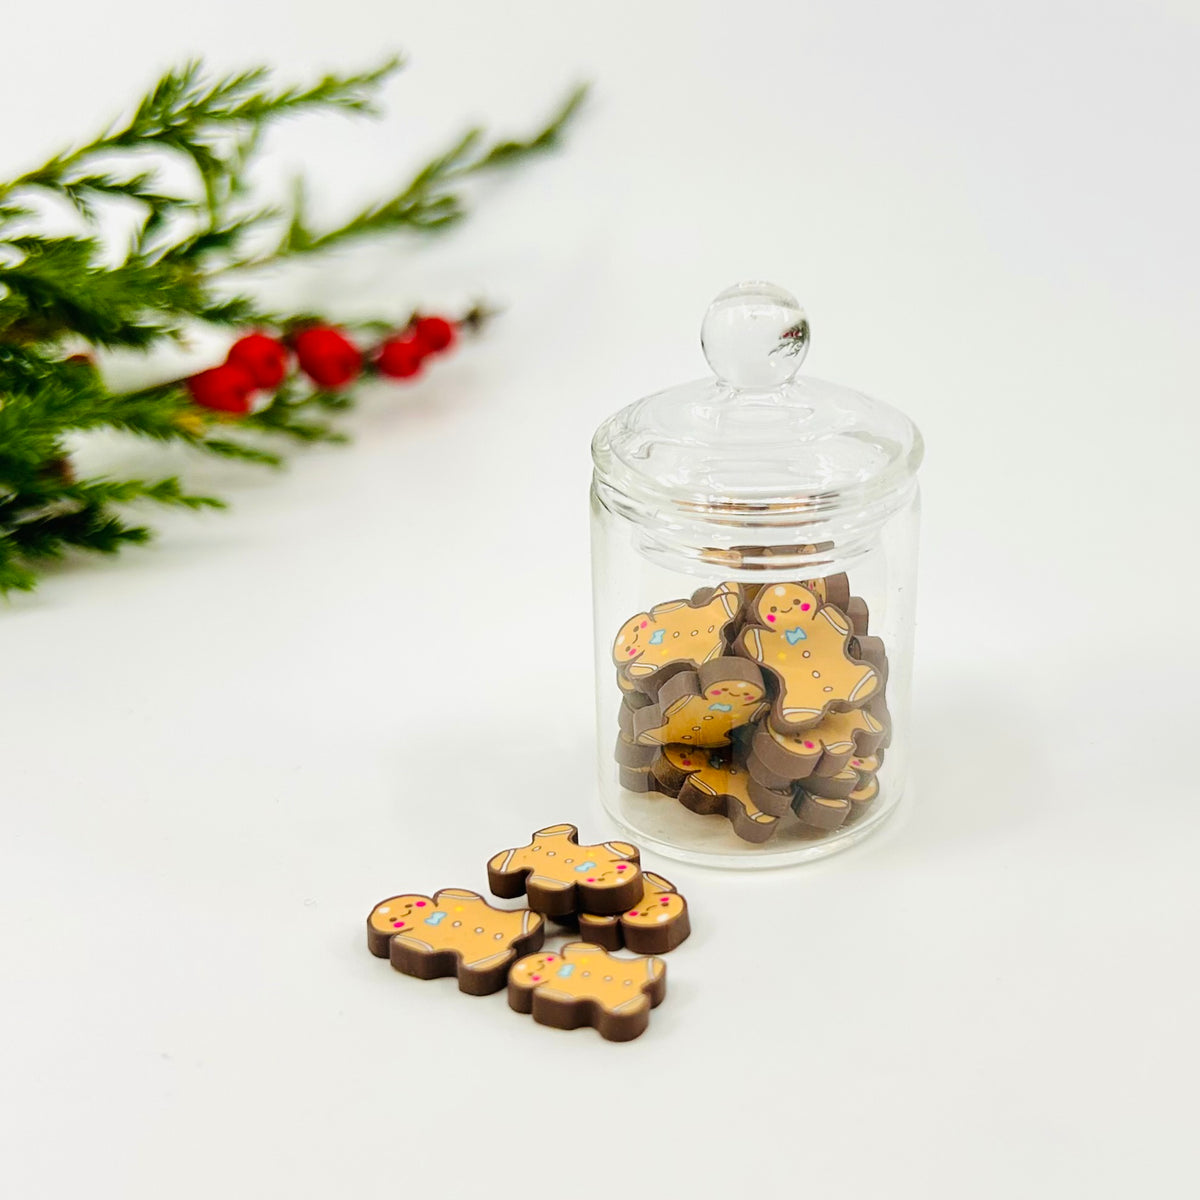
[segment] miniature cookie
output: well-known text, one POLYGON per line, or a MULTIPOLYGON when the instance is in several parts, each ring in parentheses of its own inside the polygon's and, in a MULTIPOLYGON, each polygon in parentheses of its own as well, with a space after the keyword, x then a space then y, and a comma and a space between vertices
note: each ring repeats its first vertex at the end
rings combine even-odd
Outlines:
POLYGON ((813 777, 803 781, 796 791, 792 809, 802 823, 826 830, 838 828, 858 809, 865 810, 878 794, 877 771, 881 761, 879 756, 853 757, 845 768, 835 776, 825 778, 813 777))
POLYGON ((550 915, 584 912, 606 915, 629 909, 643 895, 639 851, 631 844, 619 842, 579 846, 577 827, 564 823, 536 831, 528 845, 499 852, 487 863, 490 890, 504 899, 526 894, 532 910, 550 915))
POLYGON ((650 872, 643 872, 644 891, 641 899, 627 911, 617 915, 601 916, 581 914, 579 918, 580 935, 589 941, 610 951, 624 947, 638 954, 664 954, 675 948, 690 935, 690 925, 686 900, 667 879, 650 872))
POLYGON ((848 799, 852 805, 851 810, 846 819, 848 824, 861 818, 871 806, 878 795, 880 788, 878 776, 871 776, 857 789, 849 795, 848 799))
POLYGON ((676 600, 658 604, 647 613, 639 613, 625 622, 615 638, 612 656, 624 681, 652 695, 673 672, 681 667, 693 670, 726 651, 724 632, 739 612, 742 602, 742 587, 735 583, 723 583, 714 588, 699 589, 690 600, 676 600))
POLYGON ((622 694, 623 708, 635 709, 643 707, 653 702, 653 698, 640 690, 632 681, 625 678, 619 669, 616 674, 618 687, 622 694))
POLYGON ((626 1041, 638 1037, 648 1026, 650 1009, 661 1003, 666 993, 666 965, 658 958, 621 959, 608 954, 603 948, 583 941, 566 944, 560 953, 532 954, 518 961, 509 975, 508 998, 511 1009, 532 1015, 540 1023, 566 1030, 589 1024, 609 1041, 626 1041))
MULTIPOLYGON (((853 631, 856 636, 863 637, 869 633, 869 610, 865 600, 861 597, 851 596, 844 607, 844 611, 853 631)), ((855 657, 865 657, 860 654, 856 654, 855 657)))
POLYGON ((760 724, 753 736, 748 764, 752 776, 767 787, 778 789, 788 787, 794 780, 803 780, 814 774, 832 775, 842 770, 854 754, 871 754, 880 748, 886 736, 887 726, 867 708, 827 714, 820 723, 808 730, 794 734, 779 733, 767 723, 760 724))
POLYGON ((367 920, 368 947, 374 956, 389 958, 394 969, 425 980, 456 974, 460 990, 473 995, 488 995, 504 987, 511 964, 518 957, 540 948, 544 940, 544 918, 526 909, 511 911, 494 908, 473 891, 451 888, 438 891, 432 898, 414 893, 387 898, 375 906, 367 920))
POLYGON ((816 594, 797 584, 779 584, 763 588, 753 606, 753 617, 759 624, 746 626, 735 639, 735 650, 765 667, 777 681, 779 694, 774 700, 768 720, 779 732, 793 733, 817 724, 828 712, 860 707, 881 687, 877 668, 851 657, 846 648, 852 631, 844 616, 835 606, 821 604, 816 594))
MULTIPOLYGON (((703 553, 706 561, 717 562, 742 571, 767 570, 774 572, 794 570, 797 575, 803 573, 815 554, 833 549, 832 541, 818 544, 771 546, 738 545, 725 550, 708 549, 703 553)), ((816 593, 823 603, 831 603, 844 611, 851 600, 849 582, 845 572, 802 580, 803 585, 816 593)), ((743 584, 748 599, 752 601, 763 584, 743 584)))
POLYGON ((759 668, 741 658, 719 657, 702 665, 698 672, 684 672, 673 677, 660 688, 657 702, 633 713, 634 739, 642 745, 682 744, 711 747, 729 745, 732 730, 755 720, 766 711, 766 686, 759 668))
POLYGON ((657 755, 656 748, 652 745, 644 745, 636 742, 622 731, 618 733, 614 754, 614 758, 620 766, 638 769, 643 769, 651 767, 657 755))
POLYGON ((775 831, 779 816, 788 811, 792 801, 791 792, 777 793, 758 787, 750 777, 744 762, 731 750, 696 748, 677 745, 665 746, 653 770, 663 791, 676 796, 685 807, 700 814, 720 813, 729 820, 737 836, 752 843, 766 841, 775 831))
POLYGON ((801 786, 806 790, 816 795, 833 798, 846 797, 859 788, 866 779, 875 774, 882 762, 882 751, 877 755, 852 757, 843 768, 834 774, 824 775, 813 774, 801 782, 801 786))
POLYGON ((659 787, 657 780, 651 767, 633 767, 618 765, 618 779, 620 786, 632 792, 645 793, 657 791, 659 787))

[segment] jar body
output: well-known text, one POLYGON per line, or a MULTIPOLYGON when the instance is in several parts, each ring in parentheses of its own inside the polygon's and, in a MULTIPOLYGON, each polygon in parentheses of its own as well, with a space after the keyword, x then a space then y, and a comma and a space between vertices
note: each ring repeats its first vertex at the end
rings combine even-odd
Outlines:
POLYGON ((847 847, 877 828, 903 799, 906 789, 920 499, 915 477, 870 512, 841 512, 827 504, 814 515, 751 510, 709 511, 698 517, 643 510, 597 478, 591 496, 598 764, 601 800, 608 814, 640 844, 679 859, 735 868, 773 867, 811 860, 847 847))

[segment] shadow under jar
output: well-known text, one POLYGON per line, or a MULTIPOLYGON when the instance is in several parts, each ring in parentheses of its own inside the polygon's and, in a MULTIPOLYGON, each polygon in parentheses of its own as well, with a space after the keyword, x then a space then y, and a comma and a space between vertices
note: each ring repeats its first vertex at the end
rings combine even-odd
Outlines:
POLYGON ((917 471, 924 451, 919 431, 903 413, 853 391, 797 374, 809 345, 809 323, 794 296, 769 283, 743 283, 717 296, 704 318, 701 341, 714 376, 636 401, 601 424, 593 439, 592 538, 600 788, 605 810, 640 843, 678 859, 737 868, 772 867, 815 859, 855 843, 892 813, 905 791, 919 517, 917 471))

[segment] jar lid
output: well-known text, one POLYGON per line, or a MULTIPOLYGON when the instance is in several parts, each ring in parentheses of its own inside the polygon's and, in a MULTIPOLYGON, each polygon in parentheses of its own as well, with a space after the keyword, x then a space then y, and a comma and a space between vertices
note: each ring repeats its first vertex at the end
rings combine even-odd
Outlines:
POLYGON ((914 423, 900 411, 852 390, 797 374, 809 349, 810 325, 798 301, 784 289, 766 282, 746 282, 722 291, 709 307, 702 324, 701 344, 714 377, 677 386, 634 402, 601 424, 591 443, 597 489, 603 502, 716 523, 802 525, 855 513, 854 521, 878 521, 907 498, 923 455, 923 441, 914 423))

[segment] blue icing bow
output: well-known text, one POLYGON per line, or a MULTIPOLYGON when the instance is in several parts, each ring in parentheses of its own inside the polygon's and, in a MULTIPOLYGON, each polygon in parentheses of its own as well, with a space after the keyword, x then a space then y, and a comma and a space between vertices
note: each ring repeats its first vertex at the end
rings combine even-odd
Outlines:
POLYGON ((785 636, 789 644, 794 645, 799 641, 806 640, 807 636, 803 629, 799 627, 794 627, 785 631, 785 636))
POLYGON ((426 918, 424 923, 435 926, 439 925, 445 918, 447 914, 443 911, 436 911, 427 918, 426 918))
POLYGON ((573 972, 575 968, 574 964, 564 963, 555 974, 560 977, 569 977, 573 972))
POLYGON ((575 873, 582 873, 594 869, 596 865, 596 863, 592 861, 586 861, 582 865, 575 867, 575 873))
POLYGON ((732 711, 732 705, 718 702, 715 702, 710 705, 710 710, 727 713, 732 711))
POLYGON ((663 642, 665 635, 665 629, 660 628, 653 633, 649 639, 649 645, 659 645, 663 642))

